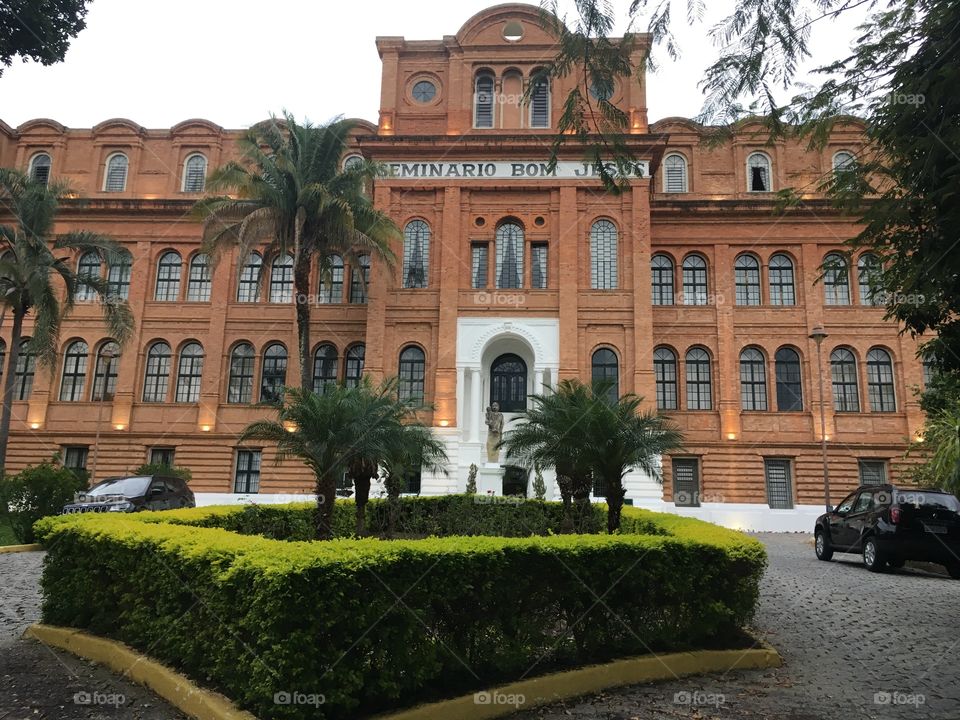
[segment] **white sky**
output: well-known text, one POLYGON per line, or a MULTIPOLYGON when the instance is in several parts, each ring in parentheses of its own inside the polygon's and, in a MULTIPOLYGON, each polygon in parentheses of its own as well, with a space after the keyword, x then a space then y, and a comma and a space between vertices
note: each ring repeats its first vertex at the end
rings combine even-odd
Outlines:
MULTIPOLYGON (((453 34, 475 13, 494 4, 494 0, 251 0, 93 0, 85 30, 72 43, 64 62, 50 67, 17 61, 0 76, 0 118, 13 127, 35 117, 49 117, 70 127, 89 127, 111 117, 125 117, 149 128, 167 128, 187 118, 200 117, 229 128, 246 127, 286 107, 298 117, 320 122, 339 114, 378 121, 380 64, 374 42, 377 35, 401 35, 411 39, 436 39, 453 34)), ((675 115, 694 116, 703 102, 697 84, 716 52, 707 39, 708 23, 689 28, 684 21, 686 0, 675 0, 676 31, 684 56, 675 64, 663 55, 661 70, 648 81, 649 120, 675 115)), ((832 60, 849 46, 855 21, 817 23, 815 27, 812 67, 832 60)), ((723 16, 733 4, 732 0, 710 0, 709 22, 723 16)), ((612 0, 623 16, 629 0, 612 0)), ((560 6, 573 7, 569 0, 560 6)))

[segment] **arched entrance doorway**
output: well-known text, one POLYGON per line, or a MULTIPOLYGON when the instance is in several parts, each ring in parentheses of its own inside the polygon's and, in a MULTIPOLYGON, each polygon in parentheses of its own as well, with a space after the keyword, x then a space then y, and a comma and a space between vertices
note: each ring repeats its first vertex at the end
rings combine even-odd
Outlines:
POLYGON ((500 411, 506 413, 521 412, 525 410, 527 405, 527 366, 523 359, 514 353, 507 353, 499 356, 491 363, 490 404, 498 403, 500 411))

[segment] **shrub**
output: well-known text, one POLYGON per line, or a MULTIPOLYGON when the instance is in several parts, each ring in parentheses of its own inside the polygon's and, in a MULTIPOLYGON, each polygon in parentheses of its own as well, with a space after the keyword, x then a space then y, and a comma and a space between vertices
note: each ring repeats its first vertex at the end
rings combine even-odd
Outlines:
POLYGON ((22 543, 31 543, 35 541, 33 526, 34 522, 43 517, 60 513, 64 504, 72 500, 76 493, 87 488, 85 478, 51 460, 26 468, 18 474, 0 479, 0 513, 5 513, 17 540, 22 543))
POLYGON ((149 476, 156 475, 177 477, 188 483, 192 480, 192 471, 188 468, 180 466, 173 466, 162 463, 145 463, 129 473, 134 476, 149 476))

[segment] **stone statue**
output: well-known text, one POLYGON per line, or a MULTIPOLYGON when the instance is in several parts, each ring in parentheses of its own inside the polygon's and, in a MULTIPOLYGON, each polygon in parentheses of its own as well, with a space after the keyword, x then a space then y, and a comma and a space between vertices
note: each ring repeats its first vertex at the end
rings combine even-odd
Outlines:
POLYGON ((499 404, 495 402, 486 409, 486 414, 485 423, 488 427, 488 431, 486 447, 487 451, 487 461, 490 463, 499 463, 499 450, 498 446, 501 440, 502 436, 504 420, 503 415, 499 410, 499 404))

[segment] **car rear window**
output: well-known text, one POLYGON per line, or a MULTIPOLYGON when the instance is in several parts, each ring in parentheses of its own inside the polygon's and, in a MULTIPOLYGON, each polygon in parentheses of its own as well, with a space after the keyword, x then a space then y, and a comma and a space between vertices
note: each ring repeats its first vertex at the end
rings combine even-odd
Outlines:
POLYGON ((943 510, 947 510, 955 512, 960 512, 960 501, 954 496, 947 493, 943 493, 919 491, 913 491, 909 492, 897 492, 897 502, 902 506, 910 506, 916 509, 943 510))
POLYGON ((90 495, 96 496, 105 495, 123 495, 129 497, 138 497, 144 494, 151 478, 148 476, 135 476, 137 477, 118 478, 110 479, 102 482, 87 492, 90 495))

